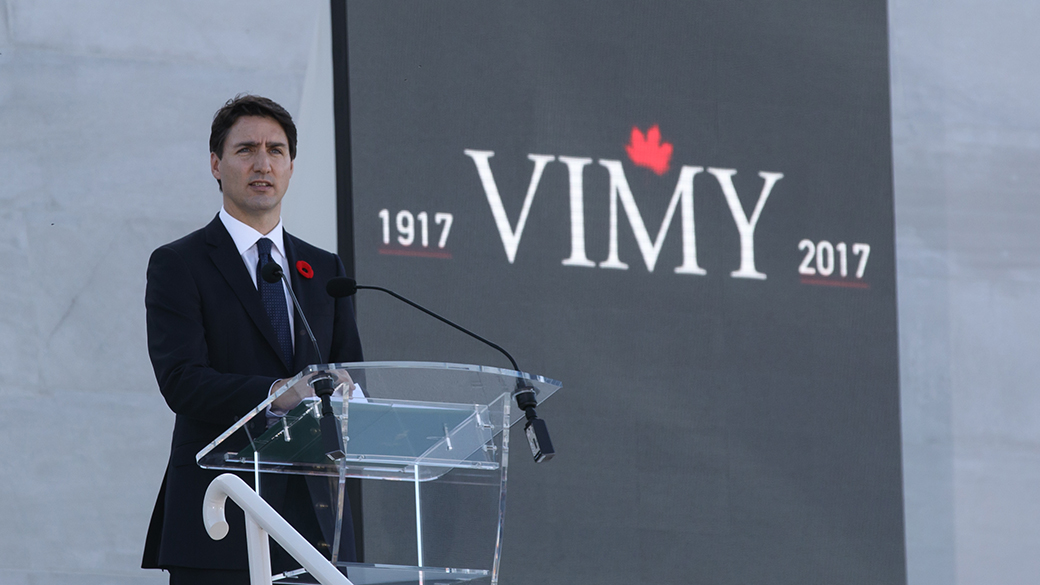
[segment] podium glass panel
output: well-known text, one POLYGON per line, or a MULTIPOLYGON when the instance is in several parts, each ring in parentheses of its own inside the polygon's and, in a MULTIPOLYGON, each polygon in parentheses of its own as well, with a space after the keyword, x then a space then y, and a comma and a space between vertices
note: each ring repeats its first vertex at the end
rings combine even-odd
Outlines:
MULTIPOLYGON (((355 584, 497 582, 508 462, 509 426, 525 418, 513 402, 513 394, 521 385, 533 388, 539 404, 561 387, 559 382, 518 372, 481 366, 416 362, 369 362, 311 366, 229 428, 196 456, 201 467, 262 473, 283 473, 328 476, 340 503, 346 477, 374 480, 364 482, 365 563, 337 563, 355 584), (316 377, 332 374, 340 383, 331 403, 342 439, 339 443, 343 456, 336 460, 327 457, 320 426, 321 402, 313 396, 310 384, 316 377), (271 414, 272 405, 296 404, 284 417, 271 414)), ((309 583, 307 575, 285 575, 280 582, 309 583)), ((342 516, 342 502, 336 512, 342 516)))

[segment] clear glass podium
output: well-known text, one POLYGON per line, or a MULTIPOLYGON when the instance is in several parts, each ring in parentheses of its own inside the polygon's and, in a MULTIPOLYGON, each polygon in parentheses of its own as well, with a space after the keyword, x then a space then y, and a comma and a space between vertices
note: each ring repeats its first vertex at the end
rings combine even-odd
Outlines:
MULTIPOLYGON (((364 563, 345 563, 332 558, 354 584, 405 584, 497 583, 505 505, 510 426, 525 418, 512 399, 519 382, 534 389, 539 405, 561 387, 561 383, 539 376, 484 366, 418 362, 366 362, 311 366, 243 417, 197 454, 197 463, 204 468, 262 473, 306 474, 329 477, 337 519, 342 519, 346 478, 370 479, 363 484, 364 563), (315 378, 331 373, 339 384, 331 402, 341 436, 339 460, 327 456, 320 429, 321 405, 309 386, 315 378), (275 414, 281 404, 297 404, 281 417, 275 414)), ((277 576, 275 583, 316 583, 301 571, 277 576)))

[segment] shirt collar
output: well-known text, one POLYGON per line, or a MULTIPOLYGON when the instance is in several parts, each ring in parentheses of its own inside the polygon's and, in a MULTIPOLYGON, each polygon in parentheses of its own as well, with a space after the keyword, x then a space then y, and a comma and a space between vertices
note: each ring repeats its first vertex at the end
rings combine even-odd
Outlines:
POLYGON ((265 237, 273 241, 273 247, 284 257, 286 256, 284 247, 283 226, 281 218, 276 226, 267 234, 262 234, 253 228, 230 215, 222 205, 219 215, 220 219, 232 238, 240 255, 241 255, 254 246, 259 239, 265 237))

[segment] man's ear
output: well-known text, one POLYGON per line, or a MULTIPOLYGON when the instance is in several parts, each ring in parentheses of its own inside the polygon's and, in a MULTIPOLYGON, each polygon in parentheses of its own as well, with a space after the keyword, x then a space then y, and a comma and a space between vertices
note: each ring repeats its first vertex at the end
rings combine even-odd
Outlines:
POLYGON ((211 153, 211 172, 215 179, 219 182, 221 178, 219 168, 220 159, 216 153, 211 153))

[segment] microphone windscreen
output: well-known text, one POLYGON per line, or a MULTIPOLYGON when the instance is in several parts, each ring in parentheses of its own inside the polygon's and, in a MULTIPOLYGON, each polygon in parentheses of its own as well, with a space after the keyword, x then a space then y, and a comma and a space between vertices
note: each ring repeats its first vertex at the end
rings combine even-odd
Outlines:
POLYGON ((271 261, 261 267, 261 275, 264 280, 269 283, 276 283, 282 278, 283 272, 280 265, 276 261, 271 261))
POLYGON ((357 284, 354 279, 347 277, 335 277, 327 281, 326 290, 329 295, 335 298, 345 297, 354 295, 357 291, 357 284))

